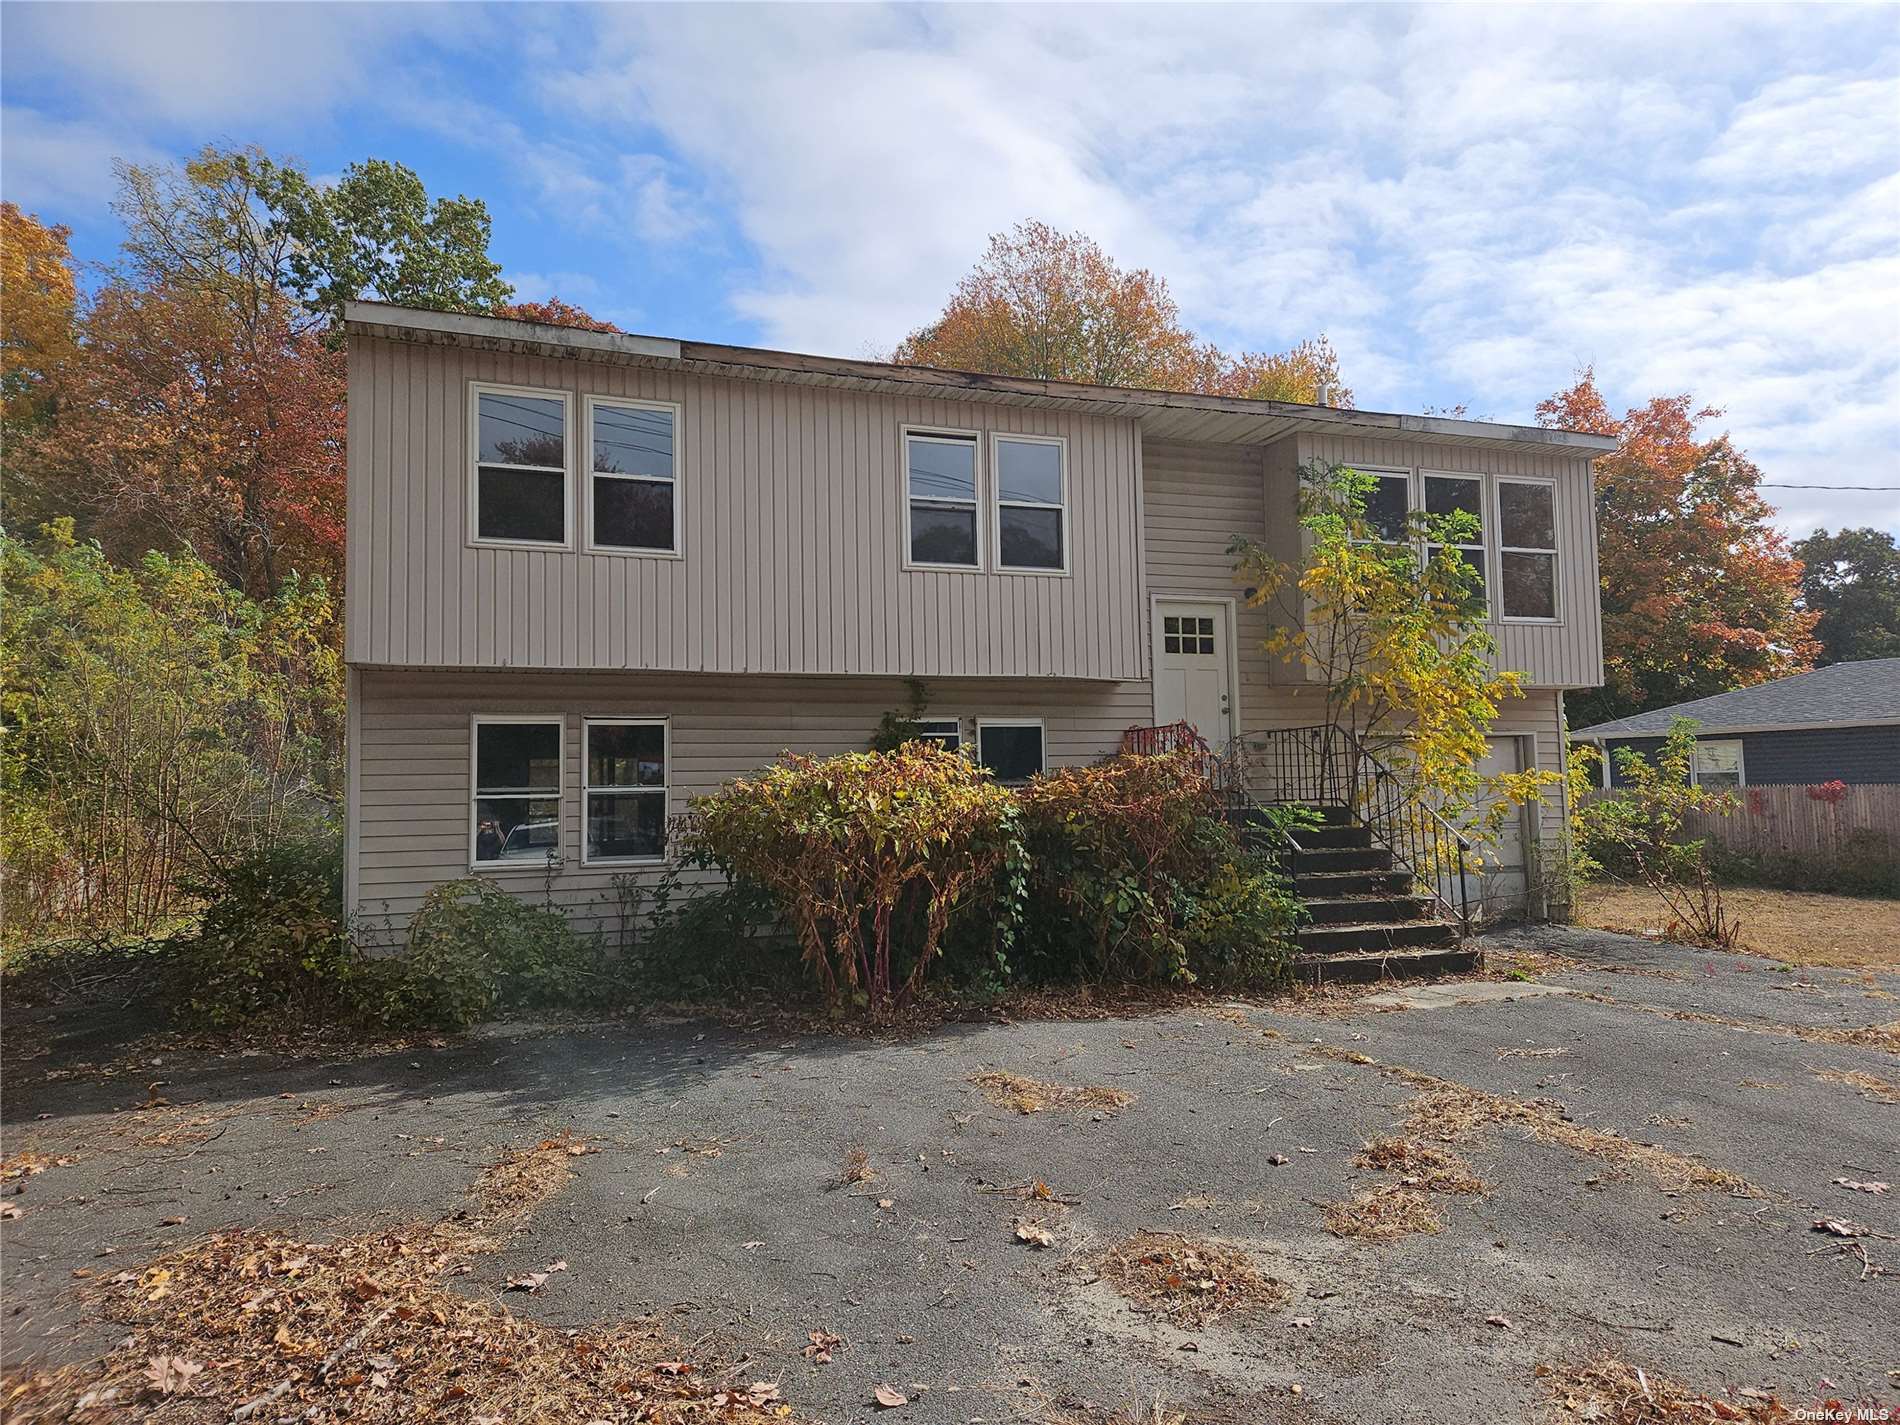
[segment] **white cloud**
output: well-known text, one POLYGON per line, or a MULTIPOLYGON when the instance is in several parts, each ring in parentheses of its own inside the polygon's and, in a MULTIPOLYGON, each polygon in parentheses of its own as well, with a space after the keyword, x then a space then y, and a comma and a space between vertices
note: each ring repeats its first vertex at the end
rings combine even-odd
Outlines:
POLYGON ((103 208, 115 190, 114 158, 146 164, 162 157, 147 146, 86 121, 54 119, 27 108, 8 106, 0 114, 0 172, 4 172, 7 197, 29 211, 38 211, 50 223, 75 210, 103 208))

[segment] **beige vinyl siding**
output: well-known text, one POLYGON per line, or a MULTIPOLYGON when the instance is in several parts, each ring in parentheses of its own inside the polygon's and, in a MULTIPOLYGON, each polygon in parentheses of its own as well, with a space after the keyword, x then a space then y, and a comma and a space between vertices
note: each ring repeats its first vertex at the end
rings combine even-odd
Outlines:
POLYGON ((351 345, 348 659, 357 665, 1122 679, 1146 677, 1148 627, 1143 591, 1139 429, 1127 419, 687 375, 650 368, 353 338, 351 345), (988 499, 990 431, 1059 436, 1067 440, 1069 576, 905 570, 902 429, 907 424, 983 431, 982 487, 988 499), (568 452, 575 549, 474 547, 468 540, 470 381, 567 392, 573 397, 568 452), (582 396, 589 394, 679 403, 681 558, 583 552, 582 396))
MULTIPOLYGON (((548 883, 555 903, 604 915, 619 866, 580 866, 582 717, 665 717, 669 719, 669 813, 684 812, 691 797, 771 762, 786 750, 828 754, 865 749, 883 711, 906 704, 907 690, 901 680, 793 677, 519 671, 497 672, 360 670, 356 678, 352 863, 353 907, 371 933, 400 927, 430 887, 468 876, 470 872, 471 717, 475 714, 558 714, 563 722, 563 864, 548 883)), ((1049 766, 1085 764, 1116 751, 1125 728, 1150 721, 1150 684, 1017 679, 1008 681, 945 680, 931 684, 930 716, 960 719, 966 740, 974 736, 976 718, 1039 718, 1045 724, 1045 756, 1049 766)), ((518 893, 539 897, 545 879, 541 871, 481 872, 518 893)), ((660 873, 644 868, 634 874, 649 881, 660 873)))
MULTIPOLYGON (((1497 451, 1480 446, 1393 441, 1307 434, 1297 437, 1301 467, 1316 462, 1383 468, 1545 478, 1556 481, 1559 622, 1522 624, 1495 619, 1491 625, 1498 642, 1498 666, 1528 673, 1531 686, 1552 688, 1591 687, 1602 683, 1601 635, 1596 534, 1590 469, 1588 459, 1497 451)), ((1487 481, 1486 538, 1490 588, 1496 591, 1498 538, 1491 482, 1487 481)))

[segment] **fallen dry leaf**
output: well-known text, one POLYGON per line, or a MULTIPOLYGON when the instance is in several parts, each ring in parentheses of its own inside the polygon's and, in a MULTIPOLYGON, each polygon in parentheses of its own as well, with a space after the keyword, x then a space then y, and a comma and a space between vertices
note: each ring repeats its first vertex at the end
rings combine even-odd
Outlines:
POLYGON ((888 1384, 879 1384, 874 1390, 874 1399, 877 1405, 884 1408, 894 1408, 901 1407, 909 1403, 906 1396, 888 1384))
POLYGON ((1036 1248, 1046 1248, 1054 1246, 1054 1239, 1051 1233, 1039 1224, 1026 1222, 1017 1224, 1016 1236, 1019 1240, 1029 1244, 1036 1248))
POLYGON ((1852 1180, 1845 1178, 1835 1178, 1834 1184, 1849 1190, 1857 1191, 1875 1195, 1885 1194, 1890 1188, 1890 1184, 1883 1182, 1865 1182, 1852 1180))
POLYGON ((531 1293, 540 1289, 548 1279, 549 1274, 544 1271, 527 1273, 509 1280, 504 1289, 510 1291, 518 1290, 531 1293))
POLYGON ((817 1364, 825 1364, 831 1362, 833 1349, 843 1343, 843 1338, 835 1334, 818 1330, 808 1332, 809 1343, 803 1350, 803 1354, 817 1364))
POLYGON ((1819 1218, 1814 1221, 1812 1230, 1819 1231, 1846 1238, 1855 1238, 1864 1235, 1867 1229, 1860 1225, 1845 1219, 1835 1218, 1819 1218))
POLYGON ((185 1389, 192 1376, 203 1369, 202 1364, 183 1357, 172 1355, 161 1355, 151 1359, 146 1367, 145 1376, 150 1388, 162 1395, 172 1395, 185 1389))
POLYGON ((1485 1318, 1485 1324, 1492 1326, 1509 1330, 1513 1325, 1508 1318, 1500 1314, 1493 1314, 1485 1318))

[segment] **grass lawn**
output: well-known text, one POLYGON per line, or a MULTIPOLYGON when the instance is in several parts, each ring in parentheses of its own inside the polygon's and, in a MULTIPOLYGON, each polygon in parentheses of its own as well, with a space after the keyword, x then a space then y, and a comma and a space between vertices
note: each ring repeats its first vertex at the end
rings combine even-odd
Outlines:
MULTIPOLYGON (((1742 943, 1747 950, 1796 964, 1859 968, 1900 969, 1900 900, 1734 887, 1724 889, 1724 900, 1732 916, 1740 922, 1742 943)), ((1579 909, 1578 923, 1596 928, 1638 934, 1661 932, 1669 916, 1660 899, 1645 888, 1594 887, 1584 892, 1579 909)))

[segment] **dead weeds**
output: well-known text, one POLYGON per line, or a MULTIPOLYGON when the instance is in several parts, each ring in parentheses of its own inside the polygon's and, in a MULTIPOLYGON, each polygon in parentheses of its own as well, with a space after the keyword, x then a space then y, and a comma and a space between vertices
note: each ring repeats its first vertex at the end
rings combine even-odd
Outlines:
POLYGON ((1354 1160, 1356 1166, 1400 1173, 1402 1186, 1447 1194, 1485 1194, 1488 1187, 1463 1157, 1447 1149, 1408 1138, 1386 1137, 1367 1144, 1354 1160))
POLYGON ((476 1298, 442 1284, 500 1245, 489 1233, 517 1226, 572 1176, 570 1161, 594 1150, 565 1133, 508 1156, 484 1172, 471 1189, 471 1209, 444 1221, 407 1225, 315 1242, 257 1230, 217 1234, 98 1284, 89 1307, 126 1330, 125 1338, 107 1357, 88 1366, 19 1373, 0 1397, 12 1422, 66 1420, 178 1422, 270 1420, 287 1413, 302 1419, 390 1422, 451 1414, 458 1419, 637 1419, 674 1425, 711 1420, 749 1425, 789 1415, 773 1382, 719 1385, 731 1375, 695 1364, 657 1322, 648 1320, 568 1332, 517 1318, 493 1297, 476 1298))
POLYGON ((1289 1294, 1285 1283, 1261 1272, 1253 1257, 1238 1246, 1176 1234, 1143 1231, 1112 1246, 1093 1264, 1098 1275, 1128 1300, 1182 1328, 1198 1328, 1226 1315, 1276 1309, 1285 1304, 1289 1294))
POLYGON ((1324 1209, 1323 1225, 1327 1231, 1338 1237, 1371 1241, 1384 1241, 1415 1234, 1435 1234, 1442 1230, 1443 1222, 1422 1193, 1405 1186, 1389 1184, 1356 1195, 1350 1202, 1327 1204, 1324 1209))
POLYGON ((1745 1389, 1730 1397, 1710 1397, 1667 1377, 1651 1373, 1607 1355, 1583 1366, 1536 1367, 1536 1373, 1551 1394, 1543 1418, 1552 1422, 1590 1421, 1608 1425, 1707 1425, 1713 1421, 1743 1422, 1747 1425, 1783 1425, 1796 1419, 1795 1413, 1768 1392, 1745 1389))
POLYGON ((1896 1105, 1900 1105, 1900 1085, 1869 1073, 1828 1068, 1811 1070, 1815 1076, 1825 1081, 1843 1084, 1858 1090, 1863 1098, 1873 1102, 1896 1105))
POLYGON ((979 1088, 993 1106, 1012 1109, 1026 1115, 1052 1108, 1088 1109, 1109 1114, 1133 1104, 1135 1095, 1112 1087, 1088 1085, 1073 1086, 1050 1083, 1002 1071, 987 1071, 970 1077, 969 1082, 979 1088))

